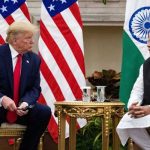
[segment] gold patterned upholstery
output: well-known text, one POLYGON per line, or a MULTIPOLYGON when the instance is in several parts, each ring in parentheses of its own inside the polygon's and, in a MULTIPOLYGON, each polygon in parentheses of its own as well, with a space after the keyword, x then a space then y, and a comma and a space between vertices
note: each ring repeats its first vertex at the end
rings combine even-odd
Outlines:
MULTIPOLYGON (((16 124, 14 124, 2 123, 0 127, 0 138, 5 137, 11 137, 12 139, 12 136, 15 140, 15 142, 13 146, 14 146, 13 149, 14 150, 18 150, 20 142, 21 142, 22 136, 26 128, 27 127, 22 125, 16 124)), ((40 144, 39 142, 38 150, 42 150, 43 148, 43 135, 40 139, 40 144)))

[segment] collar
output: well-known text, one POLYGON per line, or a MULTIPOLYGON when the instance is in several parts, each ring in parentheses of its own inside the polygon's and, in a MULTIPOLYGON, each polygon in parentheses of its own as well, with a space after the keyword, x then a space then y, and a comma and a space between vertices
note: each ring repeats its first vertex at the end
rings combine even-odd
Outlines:
POLYGON ((9 44, 10 49, 12 58, 13 60, 16 56, 17 58, 17 56, 19 53, 15 50, 11 44, 9 44))

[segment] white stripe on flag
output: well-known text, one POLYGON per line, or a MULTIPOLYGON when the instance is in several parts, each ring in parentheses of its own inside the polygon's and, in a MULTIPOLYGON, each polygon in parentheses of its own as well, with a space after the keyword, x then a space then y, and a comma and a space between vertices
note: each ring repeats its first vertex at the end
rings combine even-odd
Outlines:
POLYGON ((52 108, 50 108, 54 110, 54 106, 53 108, 54 105, 55 100, 56 101, 54 96, 46 81, 42 74, 43 73, 40 73, 41 79, 41 81, 42 93, 45 98, 46 103, 50 106, 52 105, 52 108), (48 99, 51 98, 51 100, 48 99))
POLYGON ((28 18, 26 18, 26 17, 22 11, 21 9, 17 9, 17 10, 13 12, 11 16, 13 17, 15 21, 20 21, 29 22, 28 18))
MULTIPOLYGON (((55 111, 54 102, 56 102, 56 101, 53 94, 52 93, 52 92, 47 83, 42 74, 41 75, 41 80, 42 94, 45 100, 47 105, 51 108, 52 114, 57 124, 58 124, 58 119, 59 118, 55 117, 54 113, 55 111)), ((66 137, 70 136, 69 135, 69 125, 67 121, 66 122, 66 137)))
MULTIPOLYGON (((78 12, 78 7, 76 7, 76 3, 71 4, 70 9, 66 6, 67 8, 62 11, 64 12, 58 13, 52 18, 45 7, 49 8, 49 1, 43 0, 41 4, 41 19, 40 23, 41 35, 39 39, 39 52, 42 58, 43 65, 41 63, 42 82, 41 86, 44 86, 44 92, 42 92, 44 98, 46 102, 52 109, 54 119, 55 119, 54 112, 54 102, 61 100, 72 101, 78 99, 82 97, 82 93, 80 87, 85 85, 85 79, 84 74, 85 70, 84 65, 83 51, 83 47, 82 30, 81 25, 78 24, 74 15, 77 15, 77 19, 81 15, 77 13, 72 15, 72 11, 76 8, 78 12), (50 80, 52 77, 52 81, 50 80)), ((56 123, 52 122, 48 128, 54 140, 56 140, 57 130, 51 130, 51 128, 56 127, 56 123)), ((83 121, 83 119, 79 119, 79 126, 85 125, 86 121, 83 121)), ((69 126, 67 122, 66 127, 66 137, 68 136, 68 132, 69 126)))
POLYGON ((6 39, 6 32, 9 26, 5 19, 0 15, 0 27, 1 31, 0 29, 0 35, 4 38, 2 39, 6 39))
MULTIPOLYGON (((46 12, 44 18, 41 18, 43 22, 43 23, 47 28, 48 31, 54 40, 61 51, 61 54, 62 52, 64 58, 69 66, 69 67, 72 71, 79 85, 81 86, 85 85, 85 79, 84 75, 81 70, 74 56, 70 47, 57 27, 53 20, 49 15, 46 10, 44 6, 43 10, 44 8, 46 12), (46 24, 49 24, 50 27, 49 28, 47 27, 48 25, 46 24), (64 49, 65 47, 65 51, 64 49), (48 19, 45 19, 46 18, 48 19)), ((77 31, 78 33, 78 37, 80 37, 79 34, 81 32, 77 31)), ((76 23, 77 27, 78 27, 77 21, 76 23)), ((79 38, 82 42, 84 40, 82 40, 79 38)), ((83 47, 82 45, 81 49, 83 47)), ((80 26, 79 27, 81 30, 80 26)), ((77 39, 77 34, 76 37, 77 39)), ((74 28, 73 30, 75 30, 74 28)), ((75 21, 74 22, 75 24, 75 21)), ((75 33, 74 34, 75 36, 75 33)), ((80 43, 81 45, 81 42, 80 43)))
POLYGON ((84 54, 83 41, 82 29, 81 28, 77 21, 72 14, 69 8, 65 10, 66 11, 61 12, 63 18, 68 26, 75 37, 75 38, 77 41, 81 49, 83 54, 84 54))
POLYGON ((47 64, 47 65, 49 69, 53 75, 53 76, 57 78, 57 80, 56 80, 65 98, 66 99, 70 99, 71 96, 74 100, 75 98, 71 90, 69 85, 61 71, 61 70, 58 66, 56 61, 55 60, 46 46, 44 42, 40 36, 39 41, 39 45, 40 53, 43 58, 47 64))

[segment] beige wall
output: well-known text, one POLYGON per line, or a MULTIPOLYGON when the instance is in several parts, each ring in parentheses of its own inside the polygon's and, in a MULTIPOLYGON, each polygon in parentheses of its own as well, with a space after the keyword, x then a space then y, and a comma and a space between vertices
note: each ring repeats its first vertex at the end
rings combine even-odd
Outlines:
POLYGON ((100 26, 84 26, 83 30, 84 38, 85 59, 86 72, 86 76, 88 76, 92 74, 95 70, 101 71, 103 69, 114 69, 119 72, 120 72, 121 68, 122 52, 122 27, 116 26, 110 27, 112 26, 104 26, 106 27, 100 26))

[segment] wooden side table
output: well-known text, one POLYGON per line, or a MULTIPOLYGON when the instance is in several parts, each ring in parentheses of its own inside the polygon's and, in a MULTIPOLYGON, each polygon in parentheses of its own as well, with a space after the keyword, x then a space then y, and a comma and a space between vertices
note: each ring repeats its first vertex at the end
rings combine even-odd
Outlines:
POLYGON ((109 148, 109 123, 112 119, 113 130, 112 128, 113 136, 113 150, 120 150, 120 142, 118 136, 116 132, 116 127, 119 122, 121 118, 124 113, 124 103, 120 102, 102 102, 104 103, 96 102, 85 102, 79 101, 69 102, 63 101, 65 102, 57 102, 55 103, 56 113, 58 117, 58 126, 59 130, 58 145, 58 150, 65 150, 65 129, 66 117, 70 117, 69 136, 69 150, 76 150, 76 119, 79 118, 90 118, 95 116, 99 116, 102 117, 102 150, 108 150, 109 148))

